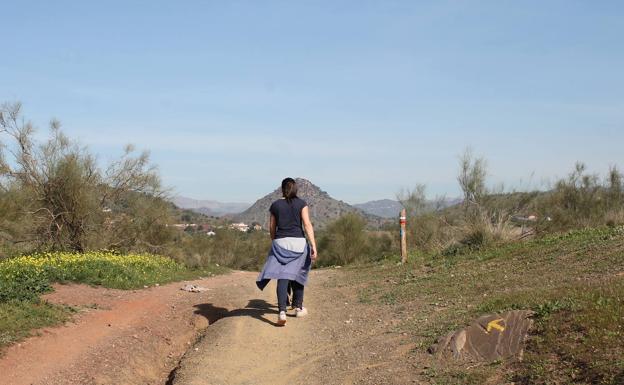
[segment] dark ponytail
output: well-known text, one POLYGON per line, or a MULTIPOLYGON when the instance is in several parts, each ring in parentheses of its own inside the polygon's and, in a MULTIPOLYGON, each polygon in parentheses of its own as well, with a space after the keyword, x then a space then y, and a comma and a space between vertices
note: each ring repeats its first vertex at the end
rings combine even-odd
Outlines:
POLYGON ((296 181, 292 178, 288 177, 283 180, 281 185, 283 197, 287 200, 288 203, 291 203, 292 199, 296 198, 297 196, 297 188, 296 181))

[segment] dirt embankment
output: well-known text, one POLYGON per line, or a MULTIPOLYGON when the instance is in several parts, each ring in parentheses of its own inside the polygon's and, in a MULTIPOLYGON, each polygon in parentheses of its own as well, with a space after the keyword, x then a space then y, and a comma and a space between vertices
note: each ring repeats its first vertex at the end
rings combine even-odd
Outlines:
POLYGON ((311 314, 305 318, 289 317, 286 327, 275 327, 276 314, 274 284, 261 293, 254 285, 256 273, 240 272, 192 282, 211 289, 201 293, 189 293, 179 290, 182 284, 177 283, 135 291, 122 291, 75 285, 58 286, 47 298, 51 302, 72 305, 83 309, 71 324, 42 330, 40 334, 8 349, 0 360, 2 384, 43 384, 48 385, 71 384, 160 384, 332 384, 351 383, 366 384, 409 383, 409 369, 402 364, 402 359, 412 347, 408 338, 400 332, 390 332, 394 319, 378 309, 360 304, 353 288, 328 283, 341 279, 341 272, 330 270, 312 271, 311 282, 306 291, 306 302, 311 314))
POLYGON ((164 384, 170 372, 201 331, 208 326, 208 320, 197 310, 202 304, 210 302, 220 287, 235 285, 246 273, 236 272, 231 274, 192 282, 212 289, 202 293, 190 293, 179 290, 182 284, 176 283, 142 290, 128 291, 89 287, 84 285, 57 285, 54 292, 44 297, 50 302, 69 305, 82 309, 72 322, 60 327, 48 328, 39 331, 39 335, 7 348, 0 360, 1 383, 14 385, 39 384, 53 385, 60 384, 164 384))

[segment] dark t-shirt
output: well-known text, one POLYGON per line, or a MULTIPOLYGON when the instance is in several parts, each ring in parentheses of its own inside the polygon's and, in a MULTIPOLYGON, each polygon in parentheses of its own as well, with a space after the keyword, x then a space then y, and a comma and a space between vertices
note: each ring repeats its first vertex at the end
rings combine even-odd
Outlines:
POLYGON ((285 199, 280 199, 274 202, 269 209, 270 213, 274 215, 276 219, 276 238, 295 237, 300 238, 304 238, 304 234, 302 226, 301 210, 308 205, 304 200, 297 198, 293 198, 290 203, 285 199))

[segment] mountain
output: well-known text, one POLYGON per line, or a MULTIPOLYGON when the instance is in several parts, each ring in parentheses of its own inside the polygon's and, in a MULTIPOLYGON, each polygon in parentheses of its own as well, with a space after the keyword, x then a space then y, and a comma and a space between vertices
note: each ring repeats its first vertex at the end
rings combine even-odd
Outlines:
MULTIPOLYGON (((308 180, 297 177, 298 192, 298 196, 306 201, 309 207, 311 219, 316 228, 322 228, 332 221, 347 213, 357 213, 363 216, 371 226, 376 227, 380 225, 384 222, 383 218, 363 212, 363 211, 344 202, 332 198, 329 194, 318 187, 308 180)), ((276 200, 282 197, 281 187, 277 189, 256 201, 253 205, 243 212, 234 216, 233 220, 250 224, 254 222, 260 223, 264 228, 268 228, 269 213, 268 211, 271 204, 276 200)))
MULTIPOLYGON (((403 207, 399 201, 388 199, 383 199, 381 200, 376 200, 354 205, 353 206, 369 214, 375 215, 384 218, 394 218, 398 217, 400 212, 403 207)), ((428 207, 427 211, 439 210, 459 204, 462 202, 462 198, 444 198, 439 200, 432 200, 427 203, 428 207)))
POLYGON ((195 212, 210 216, 221 216, 227 214, 237 214, 242 212, 246 209, 250 207, 250 204, 244 203, 221 202, 210 200, 198 200, 181 196, 176 196, 171 201, 179 208, 191 210, 195 212))
POLYGON ((380 200, 375 200, 359 204, 352 205, 355 207, 369 214, 375 215, 384 218, 394 218, 398 217, 402 207, 401 203, 395 200, 387 199, 380 200))

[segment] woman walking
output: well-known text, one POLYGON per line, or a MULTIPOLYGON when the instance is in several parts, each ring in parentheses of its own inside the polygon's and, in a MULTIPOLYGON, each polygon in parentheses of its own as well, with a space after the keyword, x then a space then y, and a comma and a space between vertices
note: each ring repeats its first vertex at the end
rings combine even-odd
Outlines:
POLYGON ((270 208, 270 234, 272 241, 272 246, 262 271, 257 279, 257 285, 262 291, 271 279, 277 279, 277 295, 279 312, 277 325, 285 326, 289 287, 293 290, 292 305, 295 309, 296 317, 302 317, 307 315, 307 310, 303 305, 304 286, 306 285, 311 264, 317 257, 317 251, 313 227, 309 217, 307 202, 297 197, 297 185, 295 180, 291 178, 285 178, 282 182, 281 188, 283 197, 274 202, 270 208), (309 244, 304 237, 307 233, 309 244))

